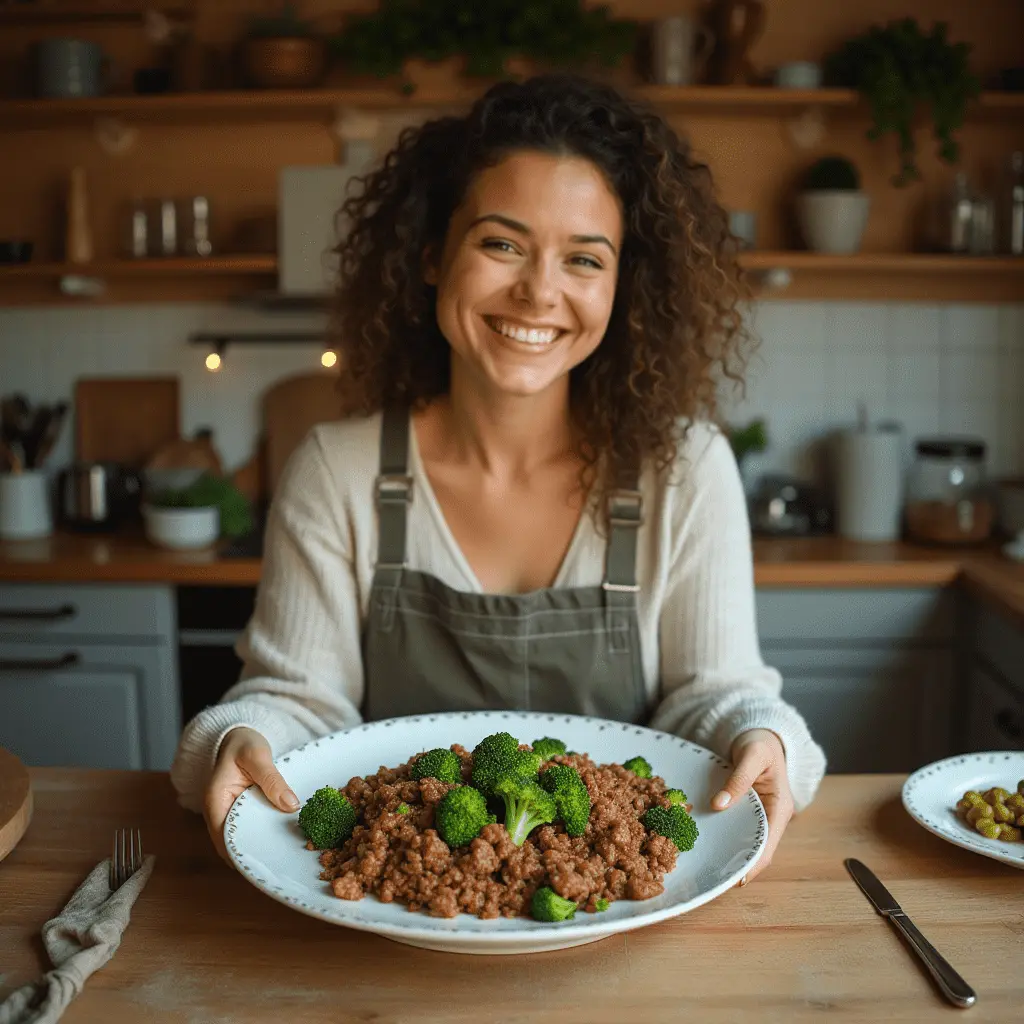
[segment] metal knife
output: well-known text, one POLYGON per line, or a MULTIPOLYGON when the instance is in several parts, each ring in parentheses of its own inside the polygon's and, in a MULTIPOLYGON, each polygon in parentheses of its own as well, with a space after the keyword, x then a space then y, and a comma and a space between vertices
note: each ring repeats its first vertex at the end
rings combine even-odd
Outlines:
POLYGON ((898 929, 923 962, 946 998, 957 1007, 968 1008, 976 1002, 976 995, 974 991, 920 932, 886 888, 869 868, 858 860, 850 858, 844 861, 845 866, 855 881, 878 912, 898 929))

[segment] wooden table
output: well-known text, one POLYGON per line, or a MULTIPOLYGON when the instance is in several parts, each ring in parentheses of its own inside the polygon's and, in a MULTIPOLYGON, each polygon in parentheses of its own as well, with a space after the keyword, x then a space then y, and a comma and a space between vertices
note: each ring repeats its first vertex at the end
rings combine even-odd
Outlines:
POLYGON ((238 1024, 257 1021, 350 1022, 461 1022, 621 1024, 633 1020, 699 1024, 802 1021, 887 1022, 936 1020, 1017 1021, 1024 1006, 1024 872, 946 844, 914 823, 899 804, 901 776, 834 776, 826 778, 816 803, 793 823, 772 866, 758 880, 672 921, 569 950, 519 957, 482 957, 423 951, 305 917, 259 892, 215 857, 200 819, 177 807, 167 774, 43 769, 33 771, 36 811, 29 832, 0 869, 0 997, 44 968, 39 929, 65 902, 90 868, 105 855, 115 826, 137 825, 158 861, 117 954, 90 982, 62 1019, 68 1024, 138 1022, 149 1024, 238 1024), (888 924, 872 910, 841 864, 845 856, 857 856, 877 871, 916 922, 978 992, 977 1006, 964 1012, 946 1004, 888 924))

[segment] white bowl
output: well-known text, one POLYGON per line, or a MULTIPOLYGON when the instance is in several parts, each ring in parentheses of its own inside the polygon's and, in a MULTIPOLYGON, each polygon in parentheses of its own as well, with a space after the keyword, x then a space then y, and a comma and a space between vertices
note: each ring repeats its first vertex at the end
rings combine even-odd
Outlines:
POLYGON ((198 549, 210 546, 217 541, 220 531, 220 515, 218 507, 182 508, 164 508, 145 504, 142 509, 146 535, 151 542, 160 546, 180 550, 198 549))
POLYGON ((604 913, 577 913, 571 921, 550 924, 523 917, 484 920, 464 913, 446 919, 410 912, 398 902, 384 903, 371 894, 353 903, 334 896, 328 884, 319 880, 319 854, 308 851, 296 823, 298 814, 286 814, 272 807, 260 791, 251 786, 236 799, 223 825, 229 857, 245 878, 265 894, 303 914, 352 929, 369 931, 404 944, 442 951, 475 954, 514 954, 567 948, 677 917, 725 894, 755 865, 767 843, 767 822, 763 806, 753 789, 724 812, 710 810, 710 801, 731 774, 730 764, 709 750, 659 730, 583 716, 505 711, 480 711, 417 715, 362 724, 321 737, 275 759, 275 764, 302 802, 323 785, 344 786, 352 776, 372 774, 383 765, 398 766, 420 751, 457 742, 471 749, 490 732, 507 731, 526 741, 550 734, 601 763, 620 763, 640 752, 668 784, 685 790, 700 832, 693 850, 680 855, 675 868, 664 877, 665 892, 648 900, 616 900, 604 913))

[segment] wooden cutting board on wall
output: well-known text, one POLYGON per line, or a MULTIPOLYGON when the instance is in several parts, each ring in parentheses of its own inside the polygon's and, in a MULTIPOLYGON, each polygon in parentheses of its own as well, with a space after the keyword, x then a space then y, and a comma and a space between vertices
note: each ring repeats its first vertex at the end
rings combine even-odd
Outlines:
POLYGON ((312 426, 340 418, 340 403, 337 391, 337 371, 316 373, 304 374, 284 379, 268 389, 263 399, 265 485, 268 496, 273 495, 287 460, 312 426))
POLYGON ((163 446, 180 438, 180 405, 178 377, 148 377, 144 378, 81 378, 75 384, 75 455, 79 461, 111 461, 140 468, 163 446))

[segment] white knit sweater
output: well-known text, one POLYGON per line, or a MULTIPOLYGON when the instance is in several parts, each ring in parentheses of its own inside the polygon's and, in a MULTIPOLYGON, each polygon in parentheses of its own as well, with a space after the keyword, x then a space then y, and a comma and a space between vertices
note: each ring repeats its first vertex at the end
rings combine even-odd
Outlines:
MULTIPOLYGON (((268 517, 262 575, 255 612, 237 649, 245 665, 239 682, 186 725, 170 775, 184 807, 198 811, 219 747, 228 731, 244 724, 265 735, 276 757, 316 736, 360 722, 364 683, 360 650, 378 543, 372 485, 378 471, 380 415, 318 426, 306 438, 289 461, 268 517)), ((681 735, 726 757, 737 734, 752 728, 769 728, 783 740, 792 792, 798 809, 810 803, 825 771, 825 758, 800 715, 781 699, 781 676, 762 662, 756 628, 752 555, 745 501, 735 461, 725 436, 708 424, 693 425, 670 475, 648 470, 641 481, 646 517, 638 537, 638 608, 644 672, 649 695, 659 701, 650 726, 681 735)), ((459 590, 480 592, 480 586, 449 531, 425 473, 412 430, 409 460, 415 495, 408 518, 408 564, 459 590)), ((606 542, 585 515, 553 585, 569 587, 599 585, 603 577, 606 542)))

